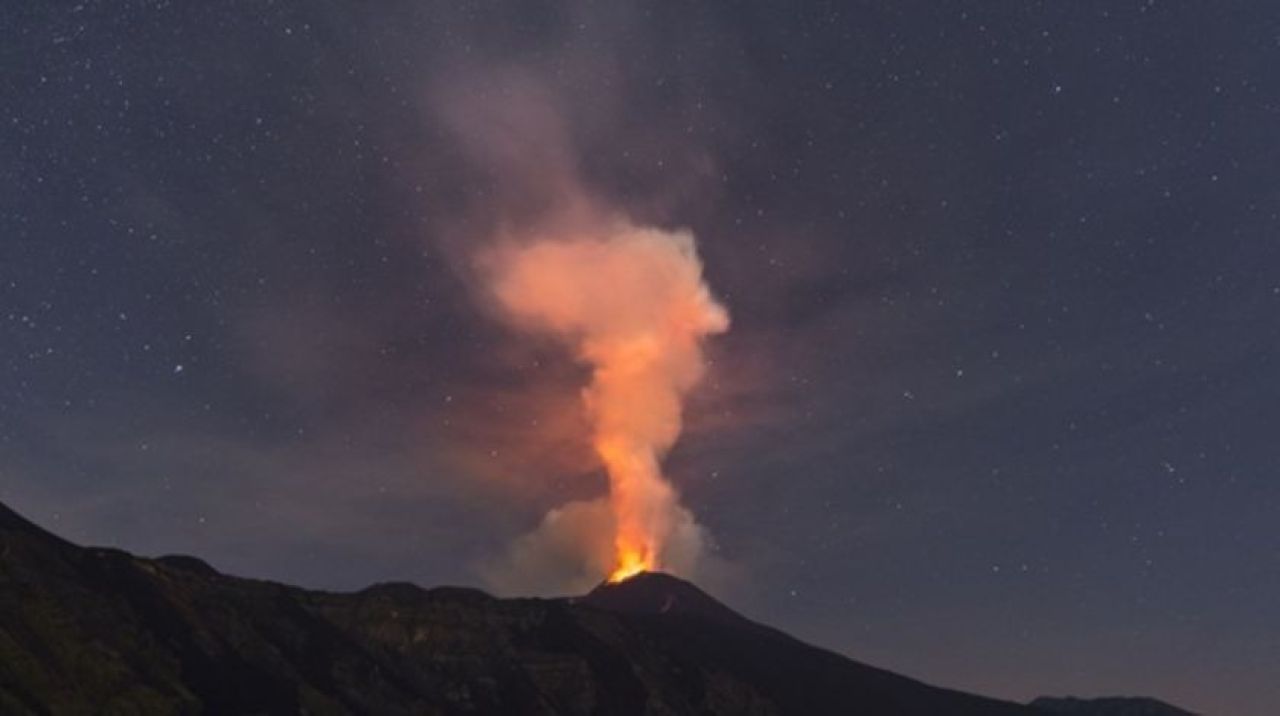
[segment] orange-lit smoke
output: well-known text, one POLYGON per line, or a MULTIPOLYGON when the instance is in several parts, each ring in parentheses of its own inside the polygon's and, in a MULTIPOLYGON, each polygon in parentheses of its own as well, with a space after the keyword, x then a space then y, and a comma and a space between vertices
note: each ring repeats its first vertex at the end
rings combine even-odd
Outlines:
POLYGON ((612 536, 612 564, 607 575, 613 582, 644 570, 671 568, 665 555, 670 539, 693 523, 671 484, 661 475, 660 461, 681 433, 682 397, 700 380, 704 371, 702 339, 729 328, 728 313, 709 293, 691 233, 671 232, 619 222, 596 235, 559 237, 498 249, 492 256, 492 291, 502 309, 527 328, 549 331, 566 341, 593 373, 582 397, 593 428, 592 442, 608 473, 612 536))

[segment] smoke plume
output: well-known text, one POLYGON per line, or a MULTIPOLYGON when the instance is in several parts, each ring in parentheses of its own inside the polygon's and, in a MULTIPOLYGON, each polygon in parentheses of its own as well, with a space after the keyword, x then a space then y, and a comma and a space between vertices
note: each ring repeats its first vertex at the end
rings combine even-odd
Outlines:
POLYGON ((608 473, 609 493, 603 502, 576 503, 549 513, 538 530, 516 544, 509 558, 516 566, 555 561, 558 554, 578 543, 583 572, 617 580, 648 568, 688 573, 703 547, 703 534, 661 470, 660 462, 680 434, 683 397, 704 374, 702 342, 706 336, 728 330, 729 320, 725 308, 713 298, 705 282, 692 234, 686 231, 665 231, 616 220, 576 233, 499 246, 485 258, 489 285, 499 307, 517 326, 557 336, 592 373, 581 398, 592 427, 592 444, 608 473))

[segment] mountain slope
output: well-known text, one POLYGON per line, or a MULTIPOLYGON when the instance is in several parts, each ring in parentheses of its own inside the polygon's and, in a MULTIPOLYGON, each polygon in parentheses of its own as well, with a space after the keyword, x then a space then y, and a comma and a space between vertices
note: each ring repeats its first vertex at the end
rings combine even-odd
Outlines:
POLYGON ((1055 714, 1063 716, 1195 716, 1194 714, 1157 700, 1148 698, 1120 697, 1098 698, 1092 699, 1041 697, 1033 701, 1031 705, 1049 714, 1055 714))
POLYGON ((743 618, 688 583, 663 574, 643 574, 616 585, 602 585, 580 602, 625 613, 655 639, 661 651, 688 662, 688 668, 711 668, 753 686, 757 693, 773 704, 785 704, 785 713, 966 714, 1028 714, 1027 707, 934 687, 886 671, 860 664, 836 654, 807 645, 781 632, 743 618))
POLYGON ((0 714, 83 713, 538 714, 846 714, 993 716, 1031 716, 1044 713, 1029 707, 931 687, 810 646, 740 616, 686 582, 656 573, 601 588, 577 600, 496 599, 476 590, 385 583, 353 594, 326 593, 222 575, 194 557, 142 559, 117 550, 77 547, 43 531, 0 505, 0 714))

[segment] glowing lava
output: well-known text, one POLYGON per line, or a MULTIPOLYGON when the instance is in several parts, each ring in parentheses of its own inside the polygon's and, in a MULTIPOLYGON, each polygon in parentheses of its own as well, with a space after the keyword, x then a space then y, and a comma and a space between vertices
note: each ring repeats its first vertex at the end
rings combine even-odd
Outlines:
POLYGON ((618 565, 606 580, 611 583, 621 582, 643 572, 652 571, 655 565, 644 555, 632 552, 623 552, 618 555, 618 565))
POLYGON ((728 329, 728 314, 707 289, 691 234, 638 227, 624 222, 609 226, 600 236, 545 240, 507 248, 494 256, 494 293, 503 309, 530 327, 554 333, 574 348, 578 359, 592 368, 591 380, 582 395, 593 429, 592 442, 608 473, 614 534, 600 536, 612 542, 614 561, 608 577, 612 583, 646 570, 664 568, 664 551, 676 532, 698 530, 660 469, 660 460, 681 433, 682 398, 703 376, 702 338, 728 329))

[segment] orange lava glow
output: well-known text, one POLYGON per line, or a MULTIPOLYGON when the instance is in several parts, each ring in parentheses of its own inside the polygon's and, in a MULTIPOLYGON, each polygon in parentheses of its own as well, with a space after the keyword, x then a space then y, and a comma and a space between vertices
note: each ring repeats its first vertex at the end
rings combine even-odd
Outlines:
POLYGON ((646 556, 633 552, 625 552, 618 555, 619 564, 608 577, 608 582, 613 583, 621 582, 643 572, 651 571, 656 567, 646 556))

